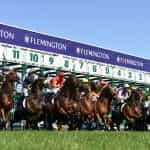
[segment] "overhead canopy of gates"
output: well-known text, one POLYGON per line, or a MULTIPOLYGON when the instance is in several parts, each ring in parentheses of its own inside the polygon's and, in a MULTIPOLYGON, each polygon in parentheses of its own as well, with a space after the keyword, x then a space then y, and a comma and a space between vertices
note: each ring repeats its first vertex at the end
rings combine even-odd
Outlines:
POLYGON ((107 80, 113 83, 113 85, 124 84, 124 82, 143 87, 149 87, 150 83, 150 60, 116 52, 109 50, 88 45, 77 42, 72 41, 54 37, 26 30, 13 27, 6 25, 0 24, 0 60, 1 62, 0 67, 4 69, 17 68, 20 73, 24 76, 27 71, 33 68, 36 69, 38 73, 42 72, 47 73, 48 76, 55 76, 58 70, 62 69, 68 72, 74 73, 77 77, 82 78, 88 78, 93 80, 97 80, 102 79, 107 80))

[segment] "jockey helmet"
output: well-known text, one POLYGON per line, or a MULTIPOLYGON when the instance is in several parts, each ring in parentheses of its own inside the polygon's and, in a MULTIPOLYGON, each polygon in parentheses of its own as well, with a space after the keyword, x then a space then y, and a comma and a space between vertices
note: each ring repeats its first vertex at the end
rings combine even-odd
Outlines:
POLYGON ((131 87, 132 90, 136 90, 137 88, 134 86, 131 87))
POLYGON ((129 84, 125 84, 124 87, 125 88, 129 88, 130 87, 129 84))
POLYGON ((83 83, 88 83, 88 79, 84 78, 82 80, 83 83))

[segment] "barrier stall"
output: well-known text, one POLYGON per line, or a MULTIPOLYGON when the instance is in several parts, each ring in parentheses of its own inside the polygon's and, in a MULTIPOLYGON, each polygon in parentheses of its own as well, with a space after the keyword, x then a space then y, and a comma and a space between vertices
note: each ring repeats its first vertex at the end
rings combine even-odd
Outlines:
POLYGON ((33 32, 6 25, 0 24, 0 59, 2 63, 0 67, 4 67, 4 61, 5 63, 5 67, 10 66, 14 66, 18 65, 19 70, 23 71, 25 69, 34 67, 52 70, 63 69, 67 71, 76 73, 83 74, 97 78, 107 78, 111 80, 126 81, 133 83, 143 84, 146 85, 150 85, 150 60, 116 52, 109 50, 88 45, 77 42, 72 41, 53 37, 43 34, 33 32), (27 66, 22 69, 23 65, 27 66))

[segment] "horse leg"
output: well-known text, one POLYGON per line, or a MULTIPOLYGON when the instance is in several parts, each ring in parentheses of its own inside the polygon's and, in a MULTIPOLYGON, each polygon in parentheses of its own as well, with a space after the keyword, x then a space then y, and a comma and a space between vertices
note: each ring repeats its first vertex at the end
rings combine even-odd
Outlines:
POLYGON ((6 123, 5 126, 5 128, 8 121, 9 116, 9 112, 5 112, 6 123))
POLYGON ((2 117, 2 129, 6 129, 6 125, 7 121, 5 113, 5 111, 2 107, 0 110, 2 117))
POLYGON ((65 108, 60 107, 59 113, 65 115, 67 115, 67 112, 63 109, 65 108))
POLYGON ((96 125, 97 123, 97 129, 102 129, 102 120, 99 113, 97 111, 96 115, 97 121, 96 125))
POLYGON ((108 114, 103 114, 102 118, 103 118, 105 128, 108 130, 110 129, 110 120, 108 114))
POLYGON ((12 120, 10 120, 10 129, 13 130, 13 125, 14 121, 12 120))

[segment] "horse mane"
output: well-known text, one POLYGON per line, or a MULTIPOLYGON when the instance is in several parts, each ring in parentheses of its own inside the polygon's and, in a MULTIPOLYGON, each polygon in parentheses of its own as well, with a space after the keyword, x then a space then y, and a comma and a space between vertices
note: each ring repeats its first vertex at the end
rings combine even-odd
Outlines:
POLYGON ((34 93, 32 94, 37 93, 38 90, 43 90, 41 88, 43 87, 39 84, 41 79, 42 81, 40 82, 44 82, 43 81, 44 78, 40 77, 34 81, 31 86, 31 93, 34 93))
POLYGON ((140 96, 137 90, 131 90, 131 93, 128 99, 126 100, 130 102, 136 101, 139 101, 140 100, 140 96))
POLYGON ((14 94, 13 93, 13 80, 11 80, 12 78, 12 74, 15 72, 11 71, 3 77, 6 79, 2 82, 0 89, 0 93, 6 93, 10 95, 14 94))
POLYGON ((101 90, 100 95, 100 97, 105 97, 112 96, 111 88, 110 85, 108 85, 104 86, 101 90))
POLYGON ((70 87, 74 87, 72 88, 77 87, 80 85, 80 80, 73 75, 69 75, 65 82, 64 83, 64 87, 67 87, 65 86, 70 87))
POLYGON ((81 81, 73 75, 69 75, 65 82, 64 83, 64 84, 60 91, 60 95, 67 97, 70 99, 74 100, 78 99, 79 95, 80 90, 79 92, 79 90, 81 86, 81 81))

